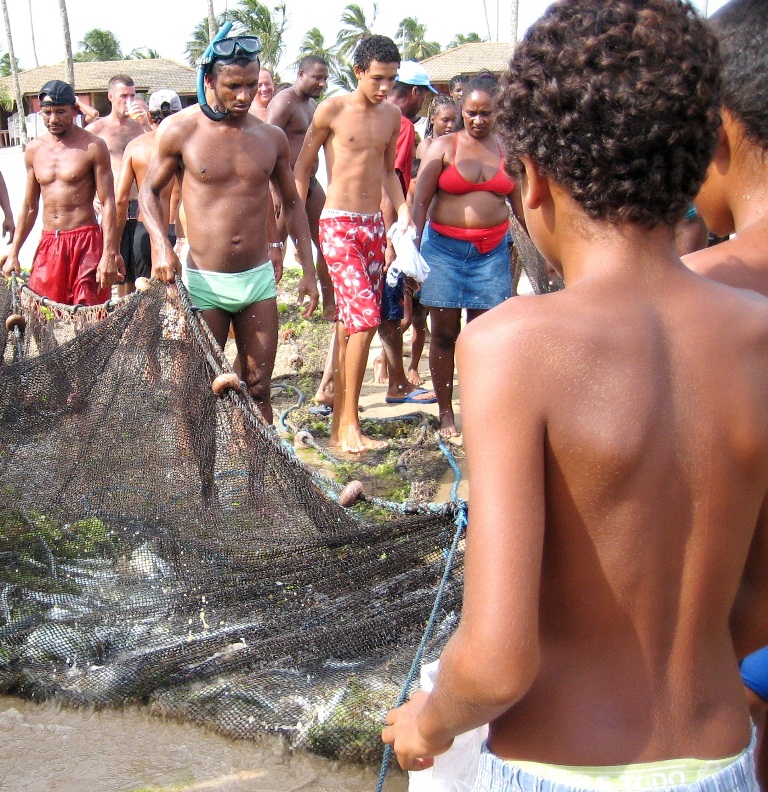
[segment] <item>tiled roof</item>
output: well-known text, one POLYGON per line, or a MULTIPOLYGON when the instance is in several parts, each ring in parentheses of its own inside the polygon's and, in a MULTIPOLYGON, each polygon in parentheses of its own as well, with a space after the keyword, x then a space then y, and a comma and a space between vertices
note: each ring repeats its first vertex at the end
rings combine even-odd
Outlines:
POLYGON ((485 69, 497 74, 504 72, 507 68, 512 53, 510 43, 480 42, 463 44, 421 61, 421 65, 426 69, 432 82, 447 83, 453 75, 464 74, 473 75, 485 69))
MULTIPOLYGON (((132 77, 139 92, 153 91, 162 88, 168 88, 180 94, 194 94, 196 90, 195 83, 195 69, 171 60, 161 58, 95 62, 74 62, 75 88, 78 93, 105 92, 109 79, 116 74, 126 74, 132 77)), ((54 79, 65 80, 65 64, 47 66, 21 71, 19 76, 22 95, 36 95, 45 83, 54 79)), ((0 86, 6 87, 13 97, 12 77, 0 78, 0 86)))

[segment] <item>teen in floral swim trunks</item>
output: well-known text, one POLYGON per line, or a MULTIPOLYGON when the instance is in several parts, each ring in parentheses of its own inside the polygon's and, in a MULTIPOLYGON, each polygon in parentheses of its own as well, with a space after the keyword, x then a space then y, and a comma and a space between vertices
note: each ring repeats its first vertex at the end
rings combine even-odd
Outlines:
POLYGON ((393 41, 383 36, 370 36, 362 41, 355 52, 354 69, 359 84, 353 94, 327 99, 317 108, 295 167, 295 174, 299 195, 306 197, 314 163, 320 148, 324 147, 329 180, 325 207, 320 219, 320 240, 333 285, 336 304, 337 330, 333 364, 334 378, 333 420, 330 444, 348 452, 359 453, 387 446, 362 434, 358 414, 358 404, 371 341, 380 321, 381 288, 385 246, 384 226, 380 210, 382 186, 403 222, 410 222, 402 188, 394 170, 395 151, 400 125, 400 111, 385 100, 395 81, 401 57, 393 41))

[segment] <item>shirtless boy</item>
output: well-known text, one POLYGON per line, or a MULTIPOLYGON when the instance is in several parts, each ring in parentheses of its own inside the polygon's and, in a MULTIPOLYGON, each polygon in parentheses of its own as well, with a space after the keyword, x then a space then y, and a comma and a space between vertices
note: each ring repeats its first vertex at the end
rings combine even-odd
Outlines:
POLYGON ((717 138, 720 99, 716 43, 691 5, 672 0, 558 0, 528 32, 511 61, 499 119, 510 153, 521 162, 524 214, 533 241, 566 280, 564 291, 506 302, 469 324, 458 344, 465 444, 472 484, 461 623, 443 652, 434 690, 389 713, 383 738, 393 744, 402 767, 424 768, 461 733, 490 722, 487 750, 482 753, 475 790, 594 789, 756 790, 749 714, 735 659, 768 640, 768 299, 700 278, 682 265, 674 250, 673 226, 685 213, 703 178, 717 138))
POLYGON ((141 210, 153 245, 152 276, 170 282, 179 273, 219 344, 224 347, 231 324, 234 328, 244 379, 265 420, 271 424, 273 416, 270 398, 271 378, 277 346, 278 321, 275 284, 281 275, 269 262, 266 223, 270 182, 280 194, 289 231, 295 242, 304 273, 299 284, 299 303, 309 298, 303 316, 308 317, 317 305, 318 297, 307 219, 290 171, 288 142, 283 131, 259 120, 248 112, 258 87, 260 43, 256 37, 244 36, 219 40, 209 63, 205 83, 217 121, 205 115, 198 104, 185 109, 168 119, 156 133, 154 153, 140 191, 141 210), (188 252, 179 262, 168 237, 161 196, 165 187, 183 167, 182 200, 185 209, 188 252))
MULTIPOLYGON (((709 228, 720 237, 734 235, 721 243, 686 256, 683 261, 691 270, 726 284, 756 291, 768 297, 768 144, 768 55, 763 44, 768 33, 768 5, 760 0, 732 0, 707 20, 719 40, 723 78, 722 125, 714 157, 701 190, 695 201, 697 210, 709 228)), ((764 789, 768 789, 768 744, 764 730, 768 705, 768 648, 743 660, 742 669, 754 722, 758 725, 758 777, 764 789)))
MULTIPOLYGON (((116 188, 116 202, 118 221, 118 229, 121 234, 126 224, 131 193, 141 188, 152 153, 156 130, 163 119, 182 110, 181 100, 176 93, 168 89, 162 89, 153 93, 149 98, 148 108, 151 130, 130 141, 124 151, 119 179, 116 188)), ((126 282, 127 291, 133 291, 136 277, 151 277, 151 248, 149 236, 143 222, 143 217, 139 211, 133 238, 133 244, 130 258, 132 263, 131 271, 127 273, 126 282)), ((178 181, 174 178, 161 193, 161 200, 163 208, 163 222, 168 232, 175 219, 172 214, 172 198, 174 191, 178 186, 178 181)), ((172 234, 171 243, 176 242, 172 234)))
MULTIPOLYGON (((106 117, 98 119, 87 126, 88 130, 104 140, 109 150, 114 184, 118 186, 124 152, 129 142, 149 130, 131 116, 136 95, 135 83, 129 75, 115 75, 108 81, 108 96, 111 106, 111 112, 106 117)), ((133 190, 130 196, 128 219, 123 228, 120 240, 120 251, 126 267, 126 284, 118 287, 118 293, 122 296, 130 292, 130 285, 135 279, 133 260, 133 240, 138 216, 137 193, 133 190)))
POLYGON ((12 244, 3 271, 4 276, 21 270, 17 255, 35 224, 41 196, 43 203, 43 233, 33 261, 29 287, 37 293, 61 304, 97 305, 109 300, 111 287, 118 279, 123 266, 118 251, 113 183, 108 150, 103 140, 74 124, 77 111, 74 89, 64 81, 54 80, 45 84, 40 93, 41 113, 47 132, 31 141, 24 154, 27 173, 26 190, 12 244), (102 225, 97 225, 93 202, 97 194, 102 206, 102 225))
MULTIPOLYGON (((327 62, 318 56, 308 55, 301 60, 296 81, 292 86, 276 94, 267 107, 266 121, 284 130, 289 142, 291 168, 295 165, 317 106, 317 100, 326 88, 329 72, 327 62)), ((306 201, 306 210, 313 242, 318 251, 316 267, 321 290, 324 319, 333 320, 335 316, 333 289, 320 245, 318 234, 318 222, 326 197, 323 189, 315 177, 317 166, 316 160, 312 173, 306 201)), ((278 213, 278 229, 281 240, 285 243, 287 232, 282 213, 278 213)))
POLYGON ((358 82, 355 91, 346 95, 327 99, 317 108, 295 168, 296 181, 300 196, 306 197, 319 149, 324 147, 328 179, 328 194, 320 222, 320 241, 334 288, 337 317, 336 344, 333 351, 334 399, 330 445, 347 452, 358 453, 383 448, 387 445, 363 435, 358 417, 358 404, 371 341, 379 324, 386 241, 380 206, 382 186, 401 220, 407 224, 410 220, 402 189, 394 169, 396 145, 400 126, 400 111, 385 99, 395 82, 400 59, 398 49, 388 37, 375 35, 363 39, 354 54, 354 70, 358 82))

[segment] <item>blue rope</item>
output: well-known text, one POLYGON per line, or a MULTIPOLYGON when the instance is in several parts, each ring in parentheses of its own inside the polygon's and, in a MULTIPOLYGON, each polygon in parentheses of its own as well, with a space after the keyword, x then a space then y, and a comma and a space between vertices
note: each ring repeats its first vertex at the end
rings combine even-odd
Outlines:
MULTIPOLYGON (((409 671, 396 703, 396 707, 403 704, 416 676, 420 669, 423 655, 435 625, 442 603, 445 588, 453 568, 459 543, 465 532, 467 521, 467 503, 457 497, 458 487, 461 480, 461 473, 452 455, 437 434, 437 443, 447 458, 454 472, 455 479, 451 494, 451 498, 458 506, 455 522, 457 526, 450 549, 446 556, 444 572, 438 588, 432 610, 419 646, 416 652, 409 671)), ((384 751, 377 785, 376 792, 382 792, 392 754, 392 746, 386 745, 384 751)))

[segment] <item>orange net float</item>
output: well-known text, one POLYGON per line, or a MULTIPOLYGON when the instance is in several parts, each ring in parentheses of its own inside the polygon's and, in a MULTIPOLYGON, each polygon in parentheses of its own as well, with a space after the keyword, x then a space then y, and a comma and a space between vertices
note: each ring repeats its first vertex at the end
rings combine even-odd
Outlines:
POLYGON ((361 481, 357 480, 352 480, 346 484, 339 494, 338 501, 343 507, 349 507, 359 500, 365 498, 364 487, 361 481))
POLYGON ((25 331, 26 325, 26 318, 20 314, 15 313, 10 315, 6 318, 5 325, 7 330, 11 331, 18 326, 21 332, 25 331))
POLYGON ((226 372, 228 373, 223 373, 214 378, 211 384, 211 388, 215 395, 220 397, 223 396, 226 391, 230 389, 239 391, 241 387, 241 381, 237 374, 233 372, 226 372))

